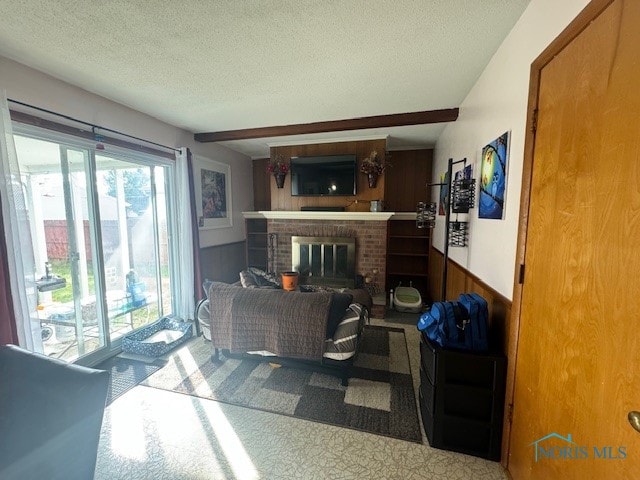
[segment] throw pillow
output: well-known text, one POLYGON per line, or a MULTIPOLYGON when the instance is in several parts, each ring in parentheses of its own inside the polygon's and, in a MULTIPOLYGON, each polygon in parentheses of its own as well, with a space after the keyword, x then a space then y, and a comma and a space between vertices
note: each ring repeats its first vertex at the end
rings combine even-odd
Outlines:
POLYGON ((258 286, 262 287, 266 287, 281 288, 281 280, 280 276, 272 273, 266 272, 262 270, 255 267, 249 267, 248 269, 254 276, 258 286))
POLYGON ((332 297, 327 324, 327 338, 333 338, 335 332, 339 324, 342 320, 345 314, 345 312, 349 307, 354 297, 350 294, 340 293, 334 293, 332 297))
POLYGON ((240 272, 240 280, 243 287, 248 288, 281 288, 280 280, 276 275, 269 273, 255 267, 249 267, 249 268, 240 272))
POLYGON ((255 277, 251 272, 247 270, 244 270, 240 272, 240 280, 242 287, 247 288, 254 288, 258 287, 258 284, 255 277))

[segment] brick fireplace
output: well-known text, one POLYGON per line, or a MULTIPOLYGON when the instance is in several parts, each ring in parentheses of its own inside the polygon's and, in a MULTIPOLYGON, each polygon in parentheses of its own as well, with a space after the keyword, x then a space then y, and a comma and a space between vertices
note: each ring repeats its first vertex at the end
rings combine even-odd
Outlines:
POLYGON ((356 255, 355 270, 356 274, 373 276, 373 270, 378 269, 375 280, 381 292, 385 292, 385 281, 387 230, 387 220, 361 220, 339 219, 326 220, 320 219, 311 219, 273 218, 268 220, 267 230, 270 235, 275 233, 275 247, 273 251, 275 258, 271 259, 276 271, 286 271, 292 269, 292 236, 315 237, 350 237, 356 239, 356 255))

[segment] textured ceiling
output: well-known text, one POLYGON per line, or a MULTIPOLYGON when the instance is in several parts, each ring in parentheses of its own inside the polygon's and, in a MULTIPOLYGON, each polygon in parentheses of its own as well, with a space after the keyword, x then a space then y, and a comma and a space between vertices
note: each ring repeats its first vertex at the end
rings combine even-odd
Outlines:
MULTIPOLYGON (((0 54, 87 90, 195 133, 345 119, 366 116, 458 107, 530 0, 209 0, 110 0, 106 1, 58 0, 2 0, 0 19, 0 54)), ((360 136, 388 135, 390 148, 433 146, 444 125, 433 125, 320 134, 295 137, 223 142, 231 148, 255 157, 268 156, 268 144, 275 142, 349 138, 360 136)))

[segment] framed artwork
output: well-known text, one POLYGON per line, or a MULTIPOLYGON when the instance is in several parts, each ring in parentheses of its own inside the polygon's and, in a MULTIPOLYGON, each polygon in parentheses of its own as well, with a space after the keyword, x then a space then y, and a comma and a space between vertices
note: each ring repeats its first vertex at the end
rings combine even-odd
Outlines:
POLYGON ((507 172, 509 149, 509 131, 505 133, 484 147, 482 151, 479 188, 479 218, 494 219, 503 219, 504 215, 507 172))
POLYGON ((231 227, 232 222, 231 170, 229 165, 194 155, 193 167, 196 208, 199 229, 207 229, 231 227))
POLYGON ((449 177, 448 172, 440 174, 440 183, 441 183, 439 195, 438 210, 438 215, 444 215, 449 203, 448 178, 449 177))
POLYGON ((463 180, 464 179, 468 180, 472 179, 473 169, 473 164, 468 164, 470 165, 466 165, 463 169, 456 171, 454 177, 455 181, 463 180))

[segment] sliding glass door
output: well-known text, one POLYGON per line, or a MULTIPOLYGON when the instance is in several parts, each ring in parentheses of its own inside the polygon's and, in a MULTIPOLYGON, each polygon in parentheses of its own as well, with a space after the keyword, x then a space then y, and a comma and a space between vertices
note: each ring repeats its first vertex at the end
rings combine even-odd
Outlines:
POLYGON ((46 140, 15 135, 15 140, 31 229, 32 246, 34 253, 38 320, 40 324, 40 338, 33 338, 36 349, 46 354, 60 358, 73 359, 104 347, 106 343, 103 324, 99 320, 97 305, 96 274, 96 230, 91 227, 90 214, 92 210, 87 192, 88 178, 87 171, 89 152, 46 140))
POLYGON ((100 154, 96 156, 98 195, 108 310, 111 341, 116 339, 134 329, 144 326, 162 316, 171 313, 171 292, 165 186, 165 167, 142 165, 100 154))
POLYGON ((23 185, 25 189, 35 257, 39 336, 34 342, 37 351, 58 358, 85 363, 104 357, 119 347, 122 336, 172 312, 171 224, 169 220, 172 166, 133 152, 96 149, 94 145, 74 144, 73 139, 60 139, 28 131, 14 136, 23 185))

